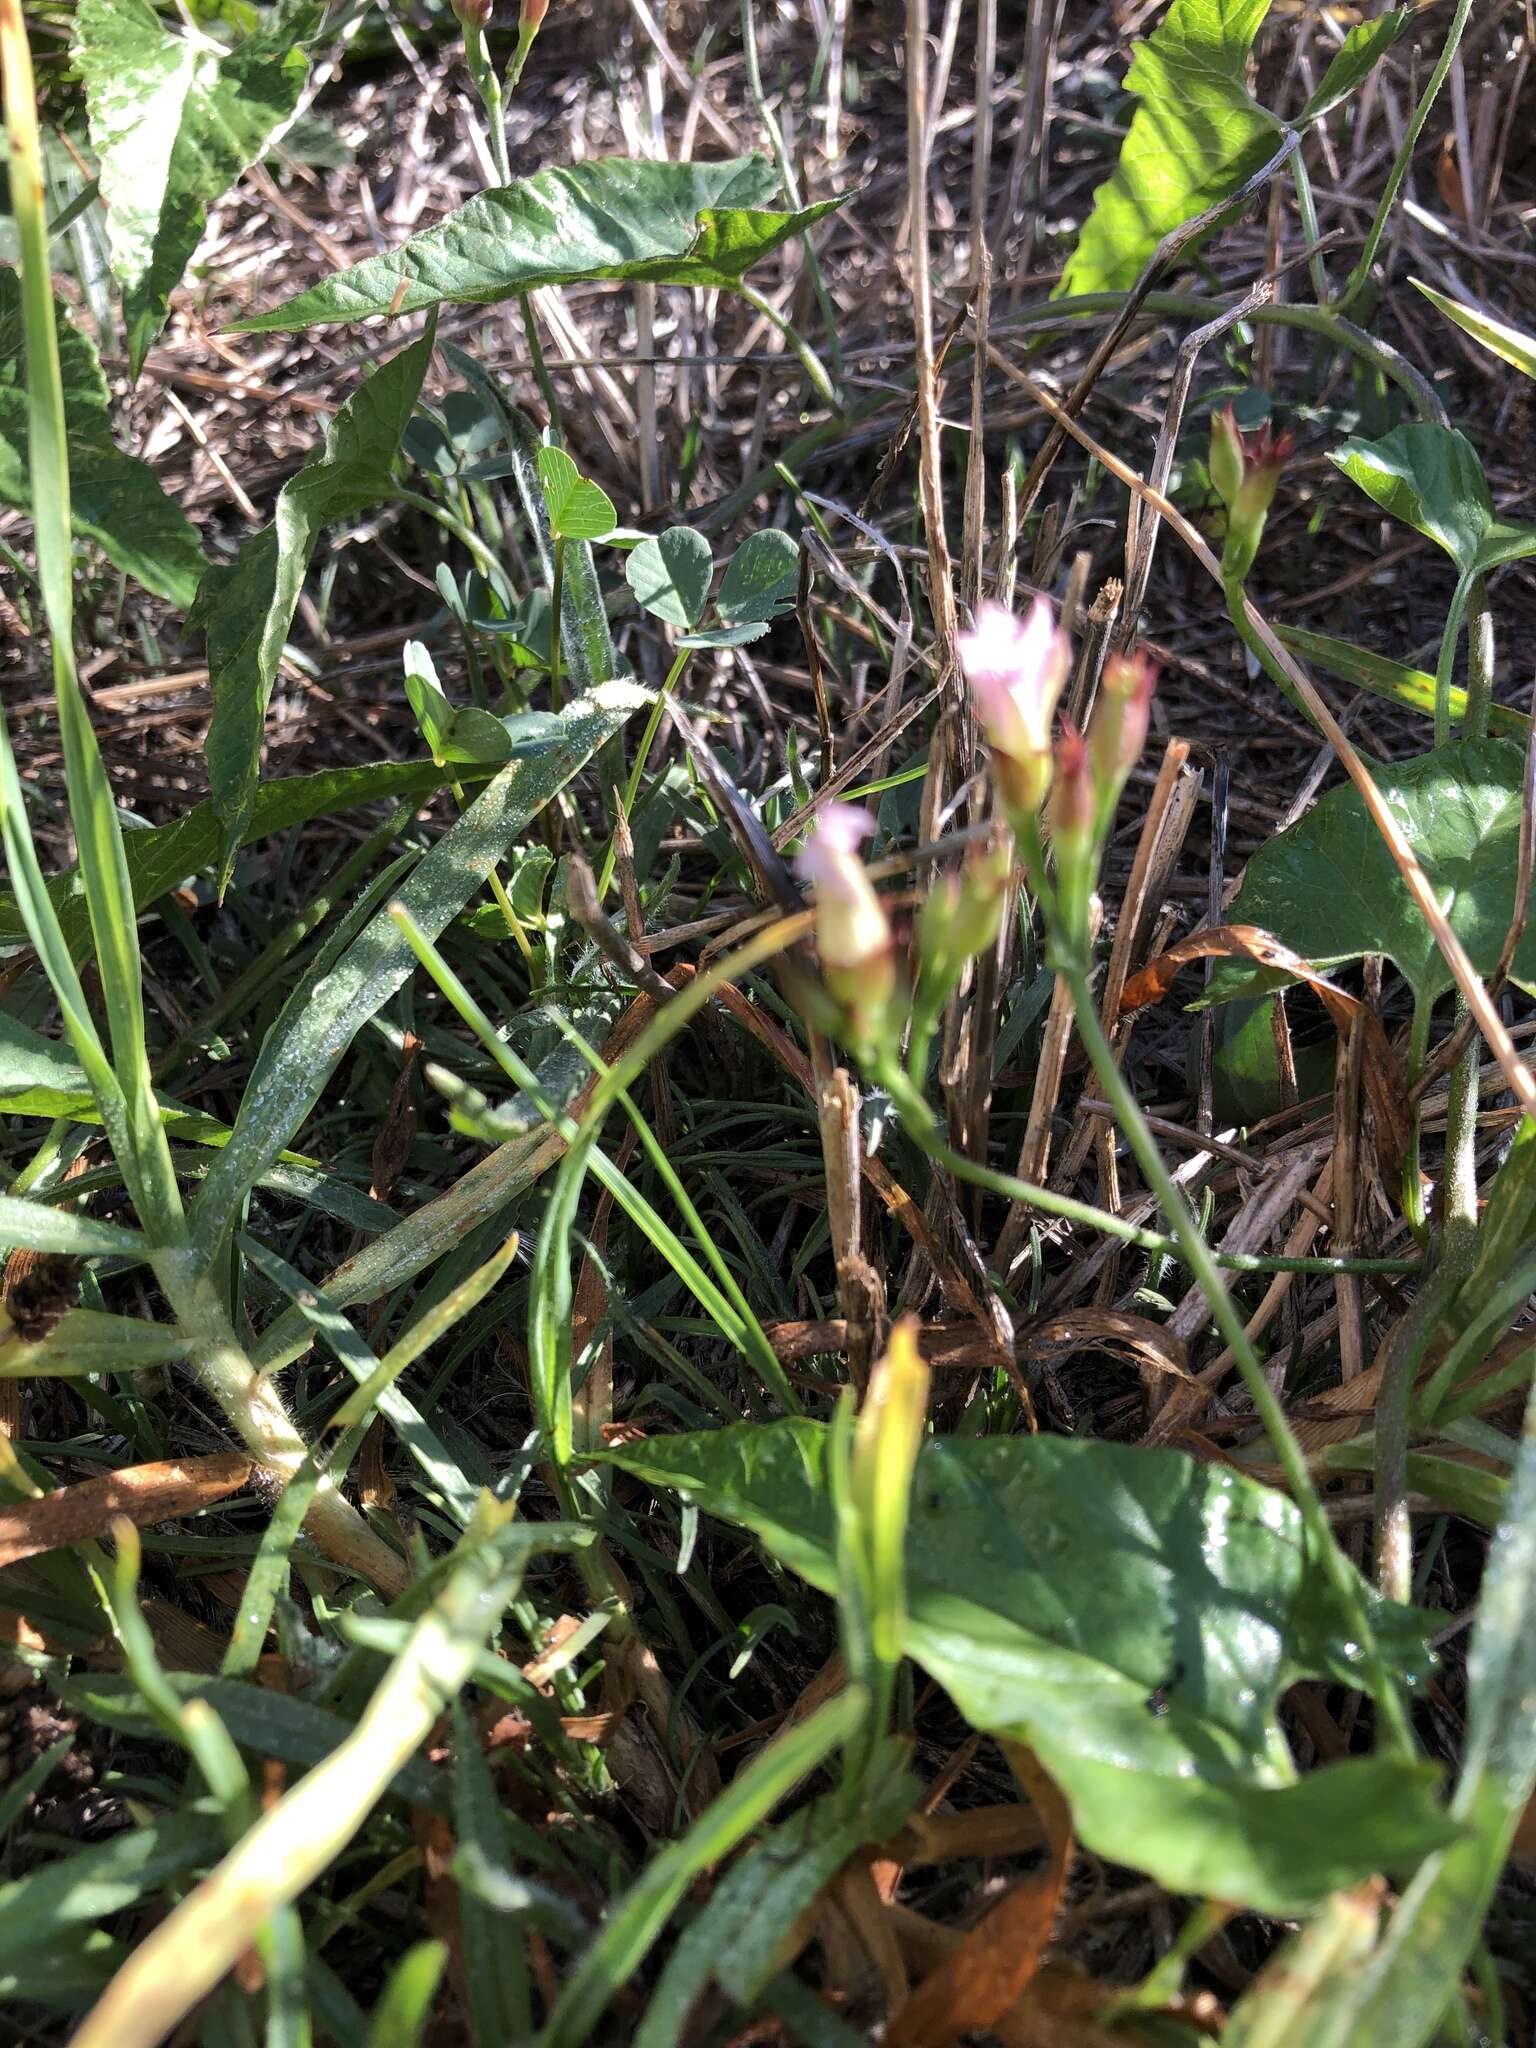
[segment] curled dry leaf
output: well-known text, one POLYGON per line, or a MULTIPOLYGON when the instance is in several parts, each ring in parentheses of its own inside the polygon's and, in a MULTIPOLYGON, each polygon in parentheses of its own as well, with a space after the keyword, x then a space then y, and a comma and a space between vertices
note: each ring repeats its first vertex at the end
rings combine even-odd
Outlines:
POLYGON ((1121 998, 1122 1015, 1164 998, 1181 968, 1201 959, 1242 957, 1300 980, 1318 997, 1341 1035, 1346 1040, 1358 1029, 1363 1033, 1363 1075, 1375 1119, 1385 1182, 1394 1185, 1408 1151, 1407 1088, 1380 1020, 1369 1006, 1340 989, 1269 933, 1254 925, 1228 925, 1195 932, 1158 956, 1128 982, 1121 998))
POLYGON ((240 1490, 253 1470, 251 1457, 234 1452, 148 1463, 95 1479, 80 1482, 0 1510, 0 1568, 44 1552, 103 1537, 115 1517, 125 1517, 137 1527, 189 1515, 240 1490))

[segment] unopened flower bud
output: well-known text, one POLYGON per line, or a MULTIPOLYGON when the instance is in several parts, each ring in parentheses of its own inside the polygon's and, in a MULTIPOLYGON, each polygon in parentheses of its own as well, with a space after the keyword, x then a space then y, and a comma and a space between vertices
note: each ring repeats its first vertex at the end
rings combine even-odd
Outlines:
POLYGON ((550 0, 522 0, 518 21, 518 42, 508 69, 508 91, 515 90, 528 54, 539 32, 548 11, 550 0))
POLYGON ((1033 819, 1050 785, 1052 723, 1057 701, 1071 665, 1070 642, 1056 624, 1048 600, 1037 599, 1022 622, 999 605, 987 603, 978 607, 974 629, 958 636, 957 649, 976 713, 991 749, 998 790, 1013 820, 1033 819))
POLYGON ((894 943, 885 911, 858 856, 857 846, 874 829, 876 821, 868 810, 834 801, 819 813, 816 832, 797 862, 799 873, 815 887, 817 947, 825 986, 865 1031, 877 1025, 895 989, 894 943))
POLYGON ((1086 739, 1076 728, 1068 724, 1056 741, 1053 776, 1047 813, 1051 842, 1058 864, 1092 851, 1097 813, 1097 794, 1086 739))
POLYGON ((1253 564, 1281 474, 1294 451, 1295 439, 1288 431, 1277 435, 1268 423, 1257 434, 1243 436, 1231 406, 1212 415, 1209 469, 1212 483, 1228 512, 1228 525, 1222 565, 1225 577, 1242 582, 1253 564))
POLYGON ((494 0, 452 0, 453 11, 462 28, 468 33, 477 35, 482 34, 488 25, 493 11, 494 0))
POLYGON ((947 873, 936 882, 924 904, 917 931, 917 953, 921 968, 921 989, 929 998, 954 986, 966 962, 988 949, 995 942, 1007 905, 1013 862, 1008 834, 1000 832, 986 844, 972 848, 960 873, 947 873))
POLYGON ((1088 732, 1091 765, 1101 804, 1101 825, 1106 818, 1144 747, 1150 719, 1150 708, 1157 675, 1155 664, 1139 648, 1128 656, 1112 656, 1107 663, 1088 732))

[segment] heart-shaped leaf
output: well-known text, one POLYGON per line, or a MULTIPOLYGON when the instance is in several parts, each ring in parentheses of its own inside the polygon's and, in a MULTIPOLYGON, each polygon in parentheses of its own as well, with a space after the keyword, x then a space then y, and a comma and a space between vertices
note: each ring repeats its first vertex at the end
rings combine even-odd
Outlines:
POLYGON ((707 601, 713 566, 710 546, 703 536, 687 526, 672 526, 653 538, 642 539, 629 554, 625 567, 625 576, 640 605, 654 616, 673 626, 686 629, 697 625, 707 601))
POLYGON ((614 505, 598 485, 583 477, 574 461, 564 450, 551 446, 542 446, 536 458, 538 475, 544 494, 552 537, 564 540, 589 541, 602 539, 618 524, 614 505))
POLYGON ((1124 86, 1138 101, 1113 174, 1097 189, 1092 210, 1064 272, 1058 292, 1072 295, 1130 288, 1163 236, 1240 186, 1276 148, 1275 123, 1249 96, 1245 79, 1254 40, 1271 0, 1175 0, 1148 40, 1136 44, 1124 86))
POLYGON ((794 540, 780 529, 769 528, 749 536, 737 549, 727 566, 716 603, 719 619, 727 626, 767 623, 787 608, 797 592, 801 553, 794 540))
POLYGON ((1480 459, 1469 440, 1458 431, 1429 421, 1402 425, 1377 441, 1350 440, 1332 452, 1331 460, 1383 509, 1433 540, 1450 555, 1465 576, 1536 553, 1536 529, 1501 520, 1495 514, 1480 459))
MULTIPOLYGON (((1266 842, 1251 859, 1228 919, 1264 928, 1323 972, 1371 953, 1387 953, 1421 1001, 1448 993, 1453 979, 1357 791, 1346 786, 1326 794, 1300 822, 1266 842)), ((1374 769, 1374 778, 1479 974, 1492 972, 1511 923, 1522 805, 1523 749, 1505 740, 1458 742, 1412 760, 1374 769)), ((1284 977, 1218 962, 1206 994, 1220 1002, 1279 985, 1284 977)), ((1521 985, 1536 990, 1536 917, 1529 916, 1511 973, 1521 985)))
POLYGON ((203 235, 207 210, 263 152, 296 109, 309 73, 303 46, 325 11, 311 0, 291 0, 228 54, 169 31, 147 0, 80 0, 71 52, 86 89, 90 140, 97 155, 113 273, 122 285, 130 370, 135 377, 165 320, 169 299, 203 235))
POLYGON ((764 157, 755 154, 715 163, 681 163, 605 158, 547 171, 477 196, 437 226, 412 238, 398 251, 369 259, 304 292, 273 312, 238 323, 242 331, 284 330, 381 314, 399 315, 446 303, 487 305, 538 287, 618 279, 731 288, 749 267, 842 203, 843 196, 788 213, 758 210, 778 188, 777 174, 764 157))
MULTIPOLYGON (((976 1727, 1029 1745, 1070 1799, 1081 1840, 1101 1856, 1148 1871, 1169 1888, 1289 1915, 1380 1869, 1407 1868, 1453 1835, 1433 1800, 1434 1771, 1382 1758, 1352 1760, 1297 1778, 1276 1717, 1279 1693, 1304 1673, 1358 1682, 1358 1653, 1325 1571, 1311 1555, 1297 1509, 1281 1495, 1229 1470, 1171 1451, 1044 1436, 1002 1439, 928 1441, 917 1459, 906 1553, 906 1647, 976 1727)), ((837 1586, 833 1509, 826 1484, 826 1425, 796 1419, 649 1440, 606 1455, 620 1467, 753 1530, 781 1561, 827 1593, 837 1586)), ((1425 1615, 1386 1606, 1364 1590, 1388 1655, 1423 1670, 1425 1615)))

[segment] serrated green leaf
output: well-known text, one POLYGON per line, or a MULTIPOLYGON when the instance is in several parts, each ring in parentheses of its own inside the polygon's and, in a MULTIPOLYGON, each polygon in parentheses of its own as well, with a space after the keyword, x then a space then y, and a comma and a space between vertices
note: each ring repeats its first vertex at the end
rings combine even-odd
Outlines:
POLYGON ((1529 377, 1536 378, 1536 338, 1489 315, 1437 291, 1416 278, 1409 281, 1441 311, 1488 350, 1529 377))
POLYGON ((1271 0, 1176 0, 1148 40, 1138 43, 1124 85, 1138 102, 1114 172, 1097 190, 1092 210, 1064 272, 1057 296, 1129 289, 1162 237, 1236 189, 1261 166, 1277 145, 1274 121, 1250 98, 1244 81, 1253 42, 1271 0))
POLYGON ((98 159, 113 272, 123 287, 123 310, 131 373, 135 378, 166 317, 169 299, 202 237, 207 210, 261 154, 297 108, 309 71, 302 46, 318 25, 324 9, 312 0, 292 0, 227 56, 169 31, 146 0, 80 0, 71 51, 86 90, 90 140, 98 159))
POLYGON ((696 626, 707 601, 713 566, 709 542, 693 529, 682 525, 666 528, 660 535, 639 540, 625 562, 625 577, 642 608, 667 624, 686 629, 696 626))
POLYGON ((206 751, 213 802, 226 830, 219 888, 222 893, 255 802, 264 721, 279 660, 300 597, 311 552, 322 529, 335 520, 354 515, 388 494, 395 457, 434 346, 430 331, 371 376, 328 425, 322 454, 282 488, 271 525, 245 543, 233 565, 210 568, 203 577, 190 623, 205 629, 213 710, 206 751))
POLYGON ((1404 33, 1416 16, 1413 7, 1400 7, 1351 27, 1318 86, 1303 109, 1297 125, 1306 125, 1321 118, 1354 92, 1404 33))
MULTIPOLYGON (((195 1241, 206 1257, 220 1245, 250 1185, 276 1160, 304 1122, 354 1037, 414 971, 416 957, 386 908, 374 917, 319 980, 296 991, 267 1037, 249 1080, 230 1142, 214 1161, 192 1210, 195 1241)), ((435 939, 482 885, 490 867, 518 834, 649 697, 637 686, 613 682, 583 694, 558 715, 558 735, 502 769, 424 857, 398 892, 398 899, 427 936, 435 939)))
MULTIPOLYGON (((1387 953, 1421 1001, 1448 993, 1454 981, 1358 792, 1346 786, 1327 793, 1300 822, 1266 842, 1251 859, 1228 919, 1263 927, 1324 973, 1368 953, 1387 953)), ((1523 749, 1505 740, 1459 742, 1399 764, 1377 766, 1372 775, 1479 974, 1489 974, 1497 961, 1512 918, 1522 800, 1523 749)), ((1277 985, 1285 978, 1218 961, 1207 989, 1208 999, 1217 1003, 1277 985)), ((1521 986, 1536 990, 1536 920, 1528 916, 1511 975, 1521 986)))
POLYGON ((583 477, 573 459, 562 449, 546 445, 538 449, 537 468, 553 538, 569 541, 590 541, 603 539, 617 524, 617 514, 611 501, 598 485, 583 477))
MULTIPOLYGON (((150 466, 118 448, 113 436, 107 388, 94 343, 71 322, 66 306, 55 298, 60 368, 64 390, 73 531, 97 543, 113 563, 147 588, 182 608, 189 605, 206 565, 195 529, 164 491, 150 466)), ((22 511, 32 510, 20 284, 15 271, 0 268, 0 502, 22 511)))
POLYGON ((736 550, 726 568, 716 602, 717 615, 726 627, 766 623, 781 614, 792 602, 799 582, 800 550, 795 540, 778 528, 769 528, 748 536, 736 550))
POLYGON ((778 178, 766 159, 756 154, 715 163, 676 163, 606 158, 547 171, 477 196, 436 227, 410 239, 399 251, 369 259, 306 291, 273 312, 238 323, 239 332, 286 330, 449 304, 491 304, 534 288, 616 280, 726 287, 736 284, 746 269, 845 201, 840 197, 789 213, 757 210, 777 190, 778 178))
MULTIPOLYGON (((1379 1868, 1407 1868, 1454 1836, 1434 1802, 1435 1771, 1380 1758, 1353 1760, 1297 1778, 1278 1723, 1278 1696, 1300 1676, 1348 1674, 1354 1645, 1327 1574, 1310 1554, 1298 1510, 1278 1492, 1176 1452, 1038 1435, 1030 1438, 930 1440, 918 1456, 906 1550, 906 1649, 948 1692, 975 1727, 1028 1743, 1071 1801, 1080 1838, 1099 1855, 1149 1872, 1171 1890, 1215 1897, 1282 1915, 1304 1910, 1379 1868)), ((610 1462, 754 1530, 779 1559, 827 1593, 837 1586, 832 1508, 825 1479, 826 1425, 798 1420, 655 1439, 605 1455, 610 1462)), ((1425 1616, 1372 1601, 1392 1654, 1425 1669, 1425 1616)))

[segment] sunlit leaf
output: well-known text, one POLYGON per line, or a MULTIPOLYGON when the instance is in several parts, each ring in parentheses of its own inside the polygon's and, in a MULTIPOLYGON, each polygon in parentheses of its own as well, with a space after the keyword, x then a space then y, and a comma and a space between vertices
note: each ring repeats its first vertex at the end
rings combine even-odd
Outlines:
POLYGON ((574 461, 563 449, 545 445, 538 450, 537 468, 553 537, 563 540, 590 541, 603 539, 617 525, 617 514, 611 501, 598 485, 583 477, 574 461))
POLYGON ((1434 541, 1450 555, 1464 575, 1536 553, 1536 528, 1505 521, 1496 516, 1480 459, 1464 434, 1431 421, 1404 424, 1377 441, 1349 440, 1330 453, 1335 464, 1382 508, 1434 541))
POLYGON ((172 32, 146 0, 79 0, 72 46, 74 62, 86 89, 90 140, 98 158, 112 268, 121 286, 131 372, 135 377, 166 316, 168 303, 202 237, 207 210, 259 156, 296 111, 309 71, 303 47, 325 10, 313 0, 291 0, 226 56, 213 46, 172 32))
POLYGON ((1249 96, 1245 77, 1254 40, 1271 0, 1176 0, 1148 39, 1137 44, 1124 86, 1138 101, 1114 172, 1098 192, 1057 291, 1070 295, 1125 289, 1133 284, 1161 237, 1239 187, 1275 151, 1274 121, 1249 96))
POLYGON ((1418 279, 1412 279, 1415 288, 1466 332, 1497 356, 1529 377, 1536 378, 1536 337, 1510 326, 1475 308, 1435 290, 1418 279))
POLYGON ((300 294, 276 311, 238 323, 244 331, 291 329, 382 314, 400 315, 443 304, 491 304, 533 288, 612 280, 729 287, 750 267, 845 201, 837 197, 791 213, 759 210, 779 184, 766 158, 751 155, 721 162, 678 163, 605 157, 552 170, 478 195, 436 227, 414 237, 395 253, 373 257, 300 294))

